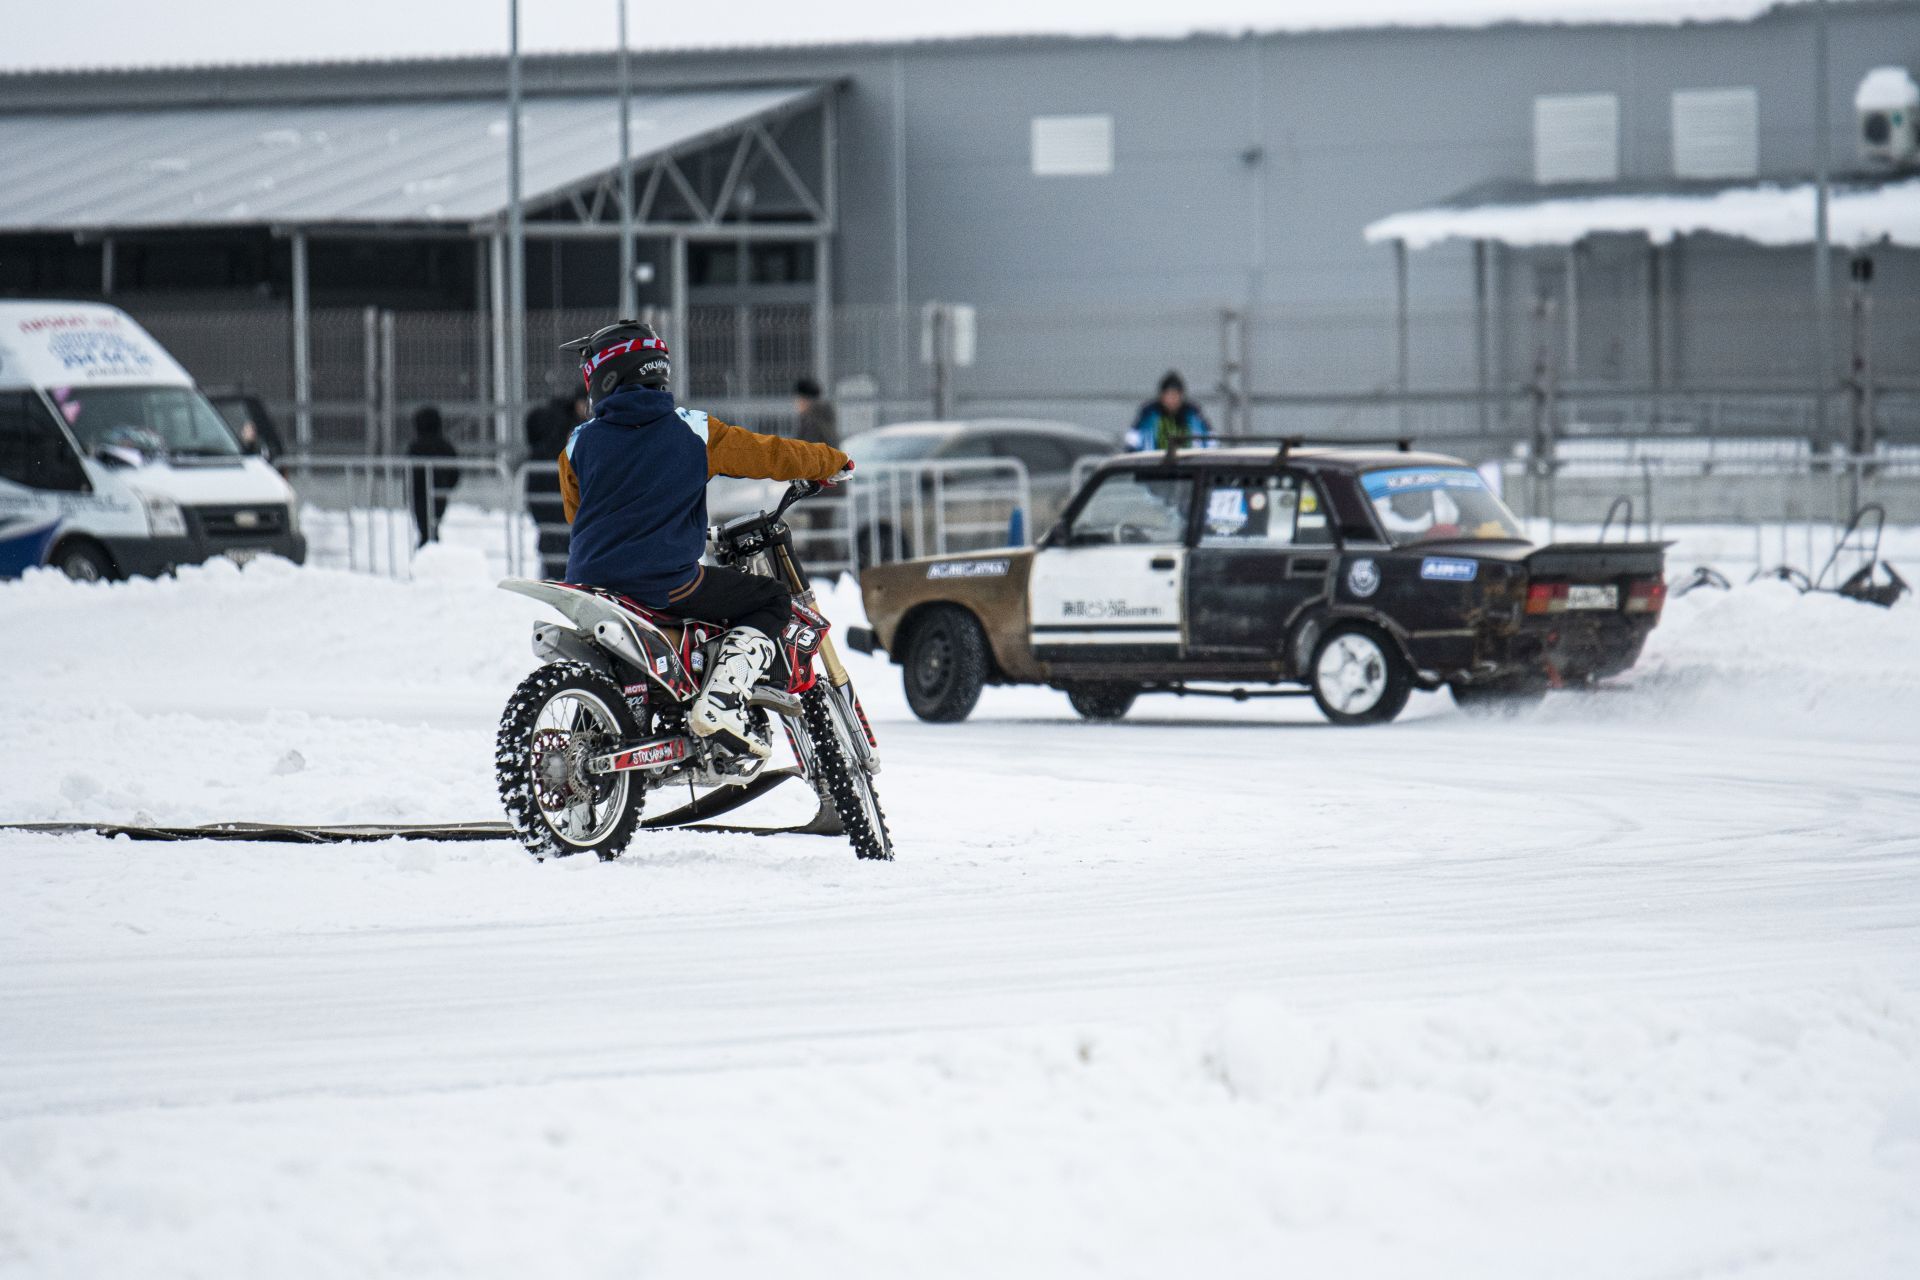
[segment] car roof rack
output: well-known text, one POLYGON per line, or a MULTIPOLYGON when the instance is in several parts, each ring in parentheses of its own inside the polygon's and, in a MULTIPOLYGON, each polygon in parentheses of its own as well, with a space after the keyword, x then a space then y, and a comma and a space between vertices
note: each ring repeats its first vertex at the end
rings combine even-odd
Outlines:
POLYGON ((1318 439, 1302 435, 1253 435, 1226 437, 1198 436, 1188 433, 1176 433, 1170 436, 1165 451, 1165 460, 1171 463, 1183 446, 1192 447, 1197 443, 1202 447, 1231 447, 1245 445, 1271 445, 1277 448, 1275 462, 1284 460, 1292 450, 1305 447, 1377 447, 1390 446, 1403 453, 1411 452, 1415 439, 1409 436, 1369 438, 1318 439))

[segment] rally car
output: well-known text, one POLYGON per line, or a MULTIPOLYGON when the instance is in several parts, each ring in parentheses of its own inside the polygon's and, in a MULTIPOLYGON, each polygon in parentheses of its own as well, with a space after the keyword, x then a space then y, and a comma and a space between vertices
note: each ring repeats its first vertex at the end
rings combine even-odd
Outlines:
POLYGON ((1380 447, 1312 447, 1291 438, 1264 445, 1137 453, 1109 459, 1091 476, 1038 546, 926 558, 868 568, 860 578, 870 628, 849 634, 852 647, 885 653, 902 666, 908 702, 921 719, 953 722, 967 717, 986 683, 1033 683, 1061 688, 1087 719, 1118 719, 1142 692, 1250 694, 1249 684, 1311 695, 1328 719, 1341 725, 1391 721, 1416 689, 1449 688, 1462 707, 1485 708, 1536 699, 1552 687, 1589 684, 1632 667, 1664 604, 1664 543, 1534 544, 1476 469, 1456 458, 1413 450, 1407 440, 1380 447))

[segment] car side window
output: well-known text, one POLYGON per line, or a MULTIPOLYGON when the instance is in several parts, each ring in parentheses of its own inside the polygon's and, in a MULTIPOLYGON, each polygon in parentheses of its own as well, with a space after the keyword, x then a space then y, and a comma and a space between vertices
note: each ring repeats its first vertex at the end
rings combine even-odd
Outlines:
POLYGON ((992 441, 984 435, 969 433, 959 433, 937 455, 939 461, 956 461, 986 459, 993 457, 992 441))
POLYGON ((27 391, 0 393, 0 478, 40 491, 83 492, 90 488, 85 471, 63 432, 35 394, 27 391))
POLYGON ((1157 475, 1133 471, 1114 471, 1102 477, 1072 522, 1068 538, 1069 546, 1132 545, 1176 545, 1184 543, 1195 481, 1189 476, 1157 475))
POLYGON ((1275 475, 1219 476, 1210 485, 1199 545, 1210 547, 1281 547, 1297 545, 1328 545, 1332 540, 1318 492, 1310 480, 1294 473, 1275 475))
POLYGON ((995 437, 993 443, 996 456, 1018 460, 1026 467, 1030 475, 1055 473, 1068 470, 1071 464, 1067 451, 1059 442, 1039 434, 1008 434, 995 437))

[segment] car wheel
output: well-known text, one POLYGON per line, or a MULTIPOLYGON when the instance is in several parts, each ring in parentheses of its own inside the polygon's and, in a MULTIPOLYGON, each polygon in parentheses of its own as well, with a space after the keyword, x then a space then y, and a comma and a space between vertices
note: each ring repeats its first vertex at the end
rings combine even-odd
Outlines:
POLYGON ((1457 707, 1467 715, 1483 718, 1516 716, 1537 707, 1545 698, 1548 689, 1543 685, 1512 683, 1474 685, 1456 683, 1449 687, 1457 707))
POLYGON ((1412 679, 1410 668, 1394 644, 1375 628, 1355 623, 1332 628, 1317 645, 1310 671, 1311 688, 1316 703, 1328 720, 1339 726, 1390 722, 1402 711, 1410 695, 1412 679))
POLYGON ((931 722, 955 722, 965 720, 977 702, 991 666, 986 639, 974 617, 961 607, 946 605, 934 608, 915 623, 902 653, 903 679, 908 703, 918 718, 931 722))
POLYGON ((69 579, 84 582, 112 581, 121 577, 111 556, 104 547, 87 540, 73 540, 58 548, 52 560, 69 579))
POLYGON ((1078 714, 1087 720, 1099 722, 1111 722, 1120 720, 1125 716, 1139 694, 1138 687, 1122 684, 1090 684, 1070 686, 1066 691, 1071 705, 1078 714))

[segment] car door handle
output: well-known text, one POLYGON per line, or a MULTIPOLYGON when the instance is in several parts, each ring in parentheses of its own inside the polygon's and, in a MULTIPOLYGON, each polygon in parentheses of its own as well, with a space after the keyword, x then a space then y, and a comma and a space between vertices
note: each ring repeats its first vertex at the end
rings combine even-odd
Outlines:
POLYGON ((1296 557, 1289 562, 1288 576, 1305 578, 1323 575, 1327 570, 1331 562, 1323 558, 1302 558, 1296 557))
POLYGON ((1150 567, 1156 570, 1174 570, 1177 565, 1177 560, 1170 556, 1154 557, 1150 562, 1150 567))

